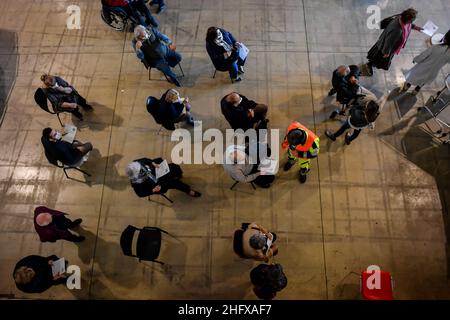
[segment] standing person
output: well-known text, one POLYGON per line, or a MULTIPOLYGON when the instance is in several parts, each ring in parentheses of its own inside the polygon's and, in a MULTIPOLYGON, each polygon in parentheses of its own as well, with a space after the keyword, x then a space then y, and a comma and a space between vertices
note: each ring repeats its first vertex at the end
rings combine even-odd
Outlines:
POLYGON ((250 275, 251 282, 254 286, 254 292, 258 298, 265 300, 271 300, 276 297, 276 293, 284 289, 287 285, 287 278, 280 264, 261 264, 251 270, 250 275))
POLYGON ((239 50, 242 45, 236 40, 232 34, 224 29, 213 26, 207 29, 206 44, 206 48, 213 64, 218 71, 228 71, 232 82, 238 82, 242 80, 239 75, 244 73, 244 68, 245 60, 242 59, 239 54, 239 50))
POLYGON ((320 148, 319 144, 320 140, 314 133, 298 122, 294 121, 287 129, 287 133, 281 147, 287 150, 288 160, 284 166, 284 171, 290 170, 297 161, 300 167, 299 178, 300 183, 305 183, 307 179, 307 174, 310 170, 310 161, 318 156, 320 148))
POLYGON ((330 140, 334 141, 347 130, 353 128, 353 134, 347 133, 345 136, 345 142, 348 146, 355 139, 357 138, 362 130, 368 127, 372 127, 373 128, 375 120, 376 120, 380 112, 380 106, 374 100, 370 100, 358 99, 361 100, 360 104, 355 105, 350 108, 350 112, 349 116, 346 121, 337 132, 333 133, 327 130, 325 134, 330 140))
POLYGON ((54 285, 66 283, 66 276, 58 274, 53 276, 52 268, 53 262, 59 259, 56 255, 54 255, 47 257, 43 257, 35 255, 30 255, 20 260, 16 265, 14 269, 13 276, 17 288, 22 291, 28 293, 42 293, 54 285))
POLYGON ((381 22, 383 28, 383 21, 386 21, 387 25, 374 46, 369 51, 367 56, 368 62, 366 65, 369 71, 369 75, 373 76, 373 67, 380 69, 389 70, 394 55, 399 55, 401 51, 405 46, 412 30, 420 31, 424 29, 413 24, 417 16, 417 11, 411 7, 398 15, 387 18, 381 22))
POLYGON ((414 58, 413 62, 417 64, 406 74, 406 80, 402 87, 400 92, 405 92, 410 88, 412 84, 417 85, 411 94, 416 95, 424 85, 429 83, 435 80, 439 72, 446 64, 450 63, 450 29, 444 37, 441 44, 432 46, 414 58))
POLYGON ((152 0, 149 4, 151 5, 149 6, 158 5, 158 9, 157 9, 156 13, 159 14, 166 10, 166 5, 164 1, 165 0, 152 0))
POLYGON ((50 209, 44 206, 39 206, 34 211, 34 227, 39 236, 41 242, 54 242, 60 239, 75 242, 80 242, 85 240, 85 237, 73 234, 70 230, 76 228, 81 224, 82 220, 79 218, 73 221, 67 218, 65 213, 56 210, 50 209))

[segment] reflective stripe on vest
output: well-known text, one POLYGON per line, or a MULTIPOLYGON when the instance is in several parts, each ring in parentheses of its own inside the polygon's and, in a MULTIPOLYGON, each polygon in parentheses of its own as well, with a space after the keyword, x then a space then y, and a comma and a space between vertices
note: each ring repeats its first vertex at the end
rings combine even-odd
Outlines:
POLYGON ((306 133, 307 137, 305 144, 301 145, 297 145, 296 150, 300 152, 306 152, 310 150, 314 142, 317 138, 317 137, 314 133, 298 122, 292 122, 287 129, 287 135, 286 133, 285 139, 283 143, 283 148, 288 148, 289 146, 288 140, 287 137, 288 133, 296 129, 300 129, 304 131, 306 133))

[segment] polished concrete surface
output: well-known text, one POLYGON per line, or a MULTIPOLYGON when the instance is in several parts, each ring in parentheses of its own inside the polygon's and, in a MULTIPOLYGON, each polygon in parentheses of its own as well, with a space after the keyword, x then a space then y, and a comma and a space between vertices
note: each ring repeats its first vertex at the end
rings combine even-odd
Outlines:
MULTIPOLYGON (((170 86, 155 69, 149 82, 147 73, 132 51, 130 33, 117 32, 105 25, 100 17, 100 1, 81 0, 81 30, 66 30, 66 8, 73 1, 59 0, 2 0, 0 4, 0 30, 17 41, 16 47, 2 43, 0 57, 13 66, 6 81, 13 84, 5 117, 0 129, 0 297, 59 299, 255 299, 249 279, 249 272, 257 263, 237 258, 232 252, 232 233, 243 222, 255 221, 278 233, 280 252, 275 261, 282 264, 288 278, 288 287, 278 294, 277 299, 359 299, 359 273, 373 263, 392 273, 395 283, 394 296, 400 299, 450 299, 447 244, 448 184, 449 147, 439 144, 421 129, 422 123, 400 120, 416 118, 416 111, 443 83, 448 67, 407 106, 399 99, 388 99, 375 130, 364 132, 351 146, 344 146, 342 139, 330 145, 323 134, 326 129, 337 129, 339 122, 326 120, 334 100, 327 97, 332 70, 339 64, 364 62, 366 53, 381 31, 366 28, 366 8, 378 1, 296 0, 216 0, 168 0, 168 10, 158 17, 162 31, 173 39, 184 58, 182 63, 186 76, 180 93, 191 98, 195 117, 203 121, 203 128, 228 128, 219 108, 219 100, 234 89, 250 98, 269 105, 270 126, 284 131, 291 120, 298 119, 322 136, 321 152, 305 185, 299 185, 296 172, 281 172, 270 189, 252 191, 249 185, 239 185, 236 191, 229 191, 232 181, 225 174, 221 165, 183 165, 186 180, 204 194, 201 199, 191 199, 177 192, 168 193, 176 201, 172 207, 136 198, 124 173, 127 162, 140 157, 169 157, 173 143, 167 135, 157 135, 158 126, 146 112, 145 100, 148 95, 160 96, 170 86), (66 179, 62 171, 46 162, 40 141, 41 130, 46 126, 59 127, 57 119, 36 106, 33 99, 34 90, 40 85, 39 76, 45 72, 58 74, 70 82, 93 104, 95 111, 81 124, 67 116, 62 119, 79 125, 78 140, 92 142, 95 148, 85 168, 94 175, 85 183, 66 179), (11 275, 15 264, 20 258, 32 254, 62 256, 82 269, 82 289, 70 291, 63 286, 54 287, 42 294, 24 294, 16 289, 11 275), (224 72, 212 79, 213 69, 204 47, 205 32, 210 25, 224 26, 251 49, 243 82, 232 85, 224 72), (164 268, 123 256, 119 244, 120 233, 128 224, 158 226, 174 234, 181 240, 162 252, 162 259, 170 264, 164 268), (32 224, 33 209, 41 204, 84 218, 82 233, 88 240, 78 244, 68 242, 40 243, 32 224)), ((402 82, 404 70, 412 67, 412 57, 426 47, 426 35, 414 33, 402 55, 395 58, 390 72, 377 71, 373 78, 362 78, 362 83, 379 97, 386 96, 402 82)), ((420 11, 418 25, 430 18, 444 30, 448 27, 450 3, 444 0, 416 1, 386 1, 382 16, 395 13, 411 5, 420 11)))

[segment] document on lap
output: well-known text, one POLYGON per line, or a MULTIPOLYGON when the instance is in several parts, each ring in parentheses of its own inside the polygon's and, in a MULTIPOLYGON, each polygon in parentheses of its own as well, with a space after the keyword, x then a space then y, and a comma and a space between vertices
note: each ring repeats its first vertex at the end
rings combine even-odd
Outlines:
POLYGON ((165 160, 159 164, 159 167, 155 168, 156 178, 157 179, 158 179, 170 172, 169 165, 168 167, 168 162, 165 160))
POLYGON ((67 133, 63 135, 61 139, 62 140, 71 143, 73 143, 74 140, 77 132, 77 128, 75 126, 68 124, 67 123, 64 127, 64 132, 67 133))
POLYGON ((245 60, 247 58, 249 51, 249 50, 245 45, 241 43, 241 46, 239 52, 239 57, 243 60, 245 60))
POLYGON ((275 175, 277 171, 278 164, 278 160, 268 159, 263 159, 260 164, 258 168, 260 171, 262 176, 263 175, 275 175))
POLYGON ((61 258, 53 262, 52 267, 52 272, 53 276, 55 276, 59 274, 61 275, 65 273, 66 272, 65 267, 65 259, 63 258, 61 258))

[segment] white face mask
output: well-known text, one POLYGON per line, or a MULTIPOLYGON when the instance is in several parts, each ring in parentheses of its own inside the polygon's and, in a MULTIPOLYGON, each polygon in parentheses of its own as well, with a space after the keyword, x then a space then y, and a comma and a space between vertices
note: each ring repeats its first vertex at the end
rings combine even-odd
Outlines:
POLYGON ((223 40, 223 36, 220 30, 217 30, 217 39, 216 37, 217 41, 222 41, 223 40))
POLYGON ((53 137, 55 140, 60 140, 62 138, 62 134, 60 132, 56 131, 53 137))

